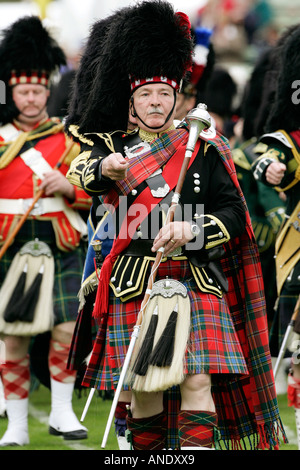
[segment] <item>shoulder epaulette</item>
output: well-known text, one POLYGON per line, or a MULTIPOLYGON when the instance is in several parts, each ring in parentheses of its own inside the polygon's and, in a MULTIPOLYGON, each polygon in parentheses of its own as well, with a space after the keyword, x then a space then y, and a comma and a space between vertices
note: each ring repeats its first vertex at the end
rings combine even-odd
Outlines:
POLYGON ((246 170, 251 170, 251 166, 247 159, 246 155, 245 154, 240 148, 235 148, 237 149, 233 149, 232 154, 233 160, 236 166, 237 166, 246 170))
POLYGON ((270 133, 267 133, 261 136, 260 141, 261 142, 263 142, 273 139, 277 140, 285 146, 289 148, 292 148, 293 146, 287 136, 286 132, 282 130, 278 130, 278 131, 270 133))
POLYGON ((78 126, 74 125, 70 125, 68 131, 69 129, 70 134, 77 140, 82 143, 92 146, 94 145, 94 142, 90 139, 89 139, 84 135, 79 133, 78 130, 78 126))
POLYGON ((73 159, 71 163, 68 171, 66 175, 67 178, 70 183, 80 188, 82 188, 81 179, 82 172, 84 169, 87 161, 91 153, 91 151, 85 151, 81 153, 74 159, 73 159))

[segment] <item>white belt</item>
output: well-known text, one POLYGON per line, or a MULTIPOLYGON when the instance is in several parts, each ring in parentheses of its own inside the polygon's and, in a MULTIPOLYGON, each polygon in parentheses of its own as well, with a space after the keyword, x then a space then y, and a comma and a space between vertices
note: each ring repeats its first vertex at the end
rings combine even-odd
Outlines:
MULTIPOLYGON (((35 204, 29 215, 33 216, 37 216, 54 212, 64 212, 69 221, 74 228, 83 235, 87 235, 87 227, 85 223, 78 213, 69 207, 68 207, 63 198, 58 196, 59 197, 44 198, 40 198, 35 204)), ((0 199, 0 213, 4 214, 23 215, 28 209, 32 203, 33 199, 0 199)))
MULTIPOLYGON (((52 197, 54 198, 40 198, 35 204, 33 208, 30 213, 30 215, 35 216, 42 215, 48 213, 54 212, 63 211, 65 207, 64 201, 60 198, 52 197)), ((0 199, 0 213, 20 215, 24 214, 28 209, 33 201, 32 197, 27 199, 0 199)))

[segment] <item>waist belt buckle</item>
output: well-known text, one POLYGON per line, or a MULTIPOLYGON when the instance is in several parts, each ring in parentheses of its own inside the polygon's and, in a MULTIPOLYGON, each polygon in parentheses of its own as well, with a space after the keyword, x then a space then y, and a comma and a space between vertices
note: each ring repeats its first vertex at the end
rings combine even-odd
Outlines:
POLYGON ((167 183, 163 186, 161 186, 155 189, 151 189, 151 194, 152 192, 153 197, 162 198, 166 196, 169 193, 170 189, 169 185, 167 183))
MULTIPOLYGON (((38 216, 43 214, 43 206, 42 201, 40 198, 39 201, 36 202, 30 213, 31 216, 38 216)), ((28 198, 30 199, 24 199, 23 202, 23 209, 24 213, 27 211, 32 204, 33 200, 33 198, 28 198)))

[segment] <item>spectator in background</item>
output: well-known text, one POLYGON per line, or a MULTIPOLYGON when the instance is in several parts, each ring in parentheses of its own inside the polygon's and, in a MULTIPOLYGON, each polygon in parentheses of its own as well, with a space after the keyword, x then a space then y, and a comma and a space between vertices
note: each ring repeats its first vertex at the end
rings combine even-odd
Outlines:
POLYGON ((191 31, 194 37, 195 44, 193 62, 193 69, 182 81, 182 86, 180 91, 177 95, 175 117, 176 120, 180 120, 184 119, 188 112, 196 106, 200 102, 204 101, 205 91, 208 83, 215 63, 215 55, 213 46, 211 42, 211 37, 212 31, 206 28, 198 27, 191 31))

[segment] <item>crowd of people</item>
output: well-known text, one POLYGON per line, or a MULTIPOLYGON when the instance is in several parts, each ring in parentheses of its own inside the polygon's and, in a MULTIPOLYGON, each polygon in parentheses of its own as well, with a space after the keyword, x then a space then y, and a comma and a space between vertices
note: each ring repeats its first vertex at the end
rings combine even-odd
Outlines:
MULTIPOLYGON (((186 14, 175 12, 167 0, 151 0, 121 9, 93 25, 77 70, 64 75, 58 85, 51 90, 51 73, 67 62, 63 51, 37 17, 23 17, 5 30, 0 45, 0 78, 7 86, 6 104, 0 106, 0 251, 0 338, 5 344, 6 358, 0 369, 8 428, 0 440, 0 446, 29 444, 28 407, 32 378, 52 390, 48 433, 75 440, 88 438, 88 430, 78 420, 71 407, 75 385, 115 394, 132 340, 136 342, 115 408, 115 431, 120 449, 148 450, 175 449, 276 449, 287 440, 277 404, 278 385, 272 371, 293 314, 299 309, 300 279, 300 228, 299 185, 300 141, 298 100, 292 97, 299 71, 300 24, 291 26, 261 52, 240 97, 234 76, 218 61, 212 29, 192 24, 186 14)), ((284 352, 285 362, 283 393, 287 393, 289 405, 294 408, 300 449, 300 368, 294 359, 299 348, 300 316, 293 323, 293 338, 284 352)))

